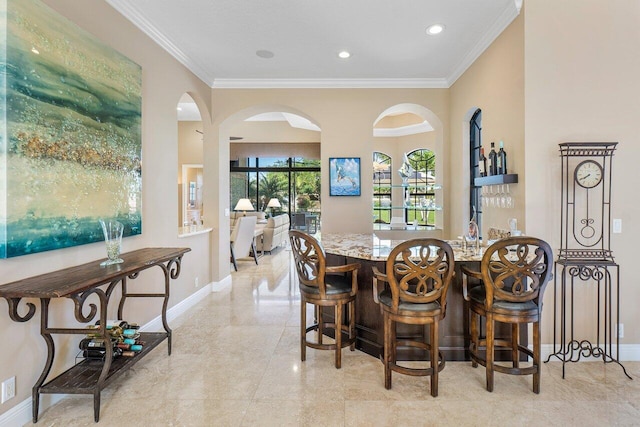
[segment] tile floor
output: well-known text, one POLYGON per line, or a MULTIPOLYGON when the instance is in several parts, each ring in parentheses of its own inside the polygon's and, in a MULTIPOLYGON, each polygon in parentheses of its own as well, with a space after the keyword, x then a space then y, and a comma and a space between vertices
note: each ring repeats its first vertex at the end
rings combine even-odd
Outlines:
MULTIPOLYGON (((306 362, 302 363, 299 356, 299 298, 289 250, 282 249, 263 258, 259 267, 251 262, 240 262, 239 272, 233 274, 233 286, 224 292, 212 294, 189 313, 173 322, 174 339, 173 354, 168 358, 164 343, 102 393, 100 426, 466 426, 556 425, 561 426, 640 425, 640 362, 626 362, 625 366, 634 380, 627 379, 619 366, 594 362, 567 365, 566 379, 561 379, 561 363, 544 364, 540 395, 531 393, 531 377, 514 377, 496 373, 494 393, 485 392, 484 369, 473 369, 468 362, 449 362, 440 374, 439 397, 431 398, 427 379, 393 374, 393 390, 384 390, 382 365, 379 360, 358 351, 344 351, 342 370, 334 369, 332 352, 308 349, 306 362)), ((70 396, 42 413, 37 426, 93 426, 92 396, 70 396)))

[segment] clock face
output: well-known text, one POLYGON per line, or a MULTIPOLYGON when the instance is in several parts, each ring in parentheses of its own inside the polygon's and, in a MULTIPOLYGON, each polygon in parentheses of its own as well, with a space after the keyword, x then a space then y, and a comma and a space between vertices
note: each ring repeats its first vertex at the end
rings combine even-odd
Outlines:
POLYGON ((592 188, 596 186, 602 181, 603 177, 603 172, 602 168, 600 164, 592 160, 586 160, 577 165, 575 171, 574 178, 576 183, 584 188, 592 188))

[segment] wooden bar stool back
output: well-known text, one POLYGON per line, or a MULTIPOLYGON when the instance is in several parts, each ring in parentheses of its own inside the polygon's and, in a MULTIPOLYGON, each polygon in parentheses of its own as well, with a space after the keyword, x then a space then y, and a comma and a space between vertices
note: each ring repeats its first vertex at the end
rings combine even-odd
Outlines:
POLYGON ((385 380, 385 388, 390 389, 392 384, 392 371, 414 376, 431 376, 431 396, 438 396, 438 373, 445 367, 445 360, 439 350, 438 340, 439 334, 439 321, 445 318, 447 292, 454 274, 454 259, 451 247, 442 240, 425 238, 410 240, 397 245, 391 252, 386 262, 386 275, 374 267, 374 298, 381 306, 384 322, 384 352, 383 357, 385 380), (410 368, 397 363, 396 351, 399 346, 419 348, 429 353, 430 368, 410 368), (429 342, 419 341, 411 339, 396 339, 396 323, 420 325, 429 325, 429 342), (383 291, 379 292, 379 283, 387 283, 383 291))
POLYGON ((295 230, 290 230, 289 235, 298 278, 301 297, 301 360, 306 361, 306 347, 325 350, 335 350, 335 368, 341 368, 341 349, 348 346, 353 351, 355 347, 356 336, 355 329, 355 301, 357 290, 357 272, 360 264, 351 264, 336 266, 327 266, 325 252, 319 242, 309 234, 295 230), (334 307, 334 322, 324 322, 321 307, 330 306, 334 307), (306 313, 307 303, 314 304, 315 320, 311 326, 306 326, 306 313), (323 343, 323 335, 326 328, 332 329, 334 333, 334 343, 323 343), (315 342, 307 340, 307 333, 316 330, 317 338, 315 342), (343 313, 345 306, 348 311, 348 322, 345 326, 343 320, 343 313))
POLYGON ((486 389, 493 392, 494 371, 515 375, 533 375, 533 392, 540 393, 540 351, 541 347, 540 334, 540 325, 544 290, 552 275, 551 267, 553 260, 552 250, 548 244, 542 240, 531 237, 511 237, 498 241, 485 250, 481 264, 481 272, 476 272, 463 267, 463 294, 470 306, 470 331, 471 337, 470 352, 473 366, 477 367, 478 363, 486 367, 486 389), (533 323, 533 350, 520 343, 519 325, 533 323), (495 348, 506 348, 511 355, 511 366, 495 363, 495 348), (511 323, 511 336, 506 338, 495 338, 495 322, 511 323), (521 367, 519 360, 520 352, 532 358, 532 365, 521 367), (482 317, 486 318, 486 337, 481 339, 478 320, 482 317), (472 277, 481 281, 482 285, 470 288, 467 277, 472 277), (483 348, 486 356, 482 357, 483 348))

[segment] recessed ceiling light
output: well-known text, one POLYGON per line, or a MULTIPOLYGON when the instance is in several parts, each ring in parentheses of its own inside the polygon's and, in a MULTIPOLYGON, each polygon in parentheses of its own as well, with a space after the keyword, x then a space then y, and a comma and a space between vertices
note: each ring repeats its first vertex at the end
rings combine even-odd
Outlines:
POLYGON ((441 24, 433 24, 426 29, 426 33, 429 35, 435 35, 439 34, 443 31, 444 31, 445 26, 441 24))
POLYGON ((256 53, 257 56, 265 59, 269 59, 274 57, 274 53, 270 51, 266 50, 260 50, 256 51, 256 53))
POLYGON ((344 59, 346 59, 350 57, 352 55, 347 51, 342 51, 338 53, 339 58, 344 59))

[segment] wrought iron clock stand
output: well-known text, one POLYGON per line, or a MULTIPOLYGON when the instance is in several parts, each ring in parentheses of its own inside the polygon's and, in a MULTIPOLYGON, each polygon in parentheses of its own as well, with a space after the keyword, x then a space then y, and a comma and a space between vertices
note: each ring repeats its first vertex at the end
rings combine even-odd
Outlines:
POLYGON ((619 360, 619 338, 614 326, 620 323, 620 289, 619 266, 615 261, 610 247, 611 213, 611 185, 612 159, 617 142, 569 142, 559 144, 562 161, 561 246, 554 270, 554 352, 548 357, 547 362, 554 356, 562 362, 562 375, 564 379, 566 362, 579 362, 582 357, 602 358, 603 363, 617 363, 628 378, 632 379, 619 360), (574 313, 585 308, 576 305, 574 296, 577 292, 596 288, 596 306, 594 312, 596 328, 595 342, 577 338, 574 313))

